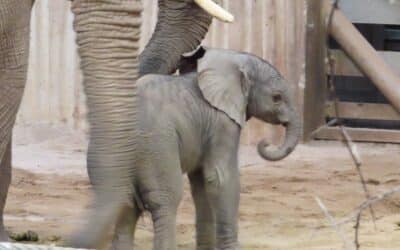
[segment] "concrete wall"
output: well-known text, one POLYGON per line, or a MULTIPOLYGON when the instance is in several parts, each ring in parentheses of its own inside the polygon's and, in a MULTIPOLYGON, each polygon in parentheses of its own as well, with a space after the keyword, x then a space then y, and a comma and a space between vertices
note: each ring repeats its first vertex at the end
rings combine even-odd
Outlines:
MULTIPOLYGON (((47 123, 56 124, 65 123, 78 129, 83 129, 87 127, 85 117, 85 98, 82 92, 81 79, 78 58, 76 52, 72 27, 73 17, 69 9, 70 2, 63 0, 38 0, 35 5, 32 20, 31 49, 29 77, 22 106, 19 113, 18 124, 47 123)), ((270 61, 282 72, 298 91, 296 91, 301 106, 302 95, 304 86, 303 80, 304 44, 304 32, 305 4, 303 0, 222 0, 224 7, 234 13, 237 21, 231 25, 214 20, 204 44, 212 47, 229 48, 254 53, 270 61)), ((157 18, 157 0, 144 0, 144 22, 142 36, 142 48, 150 37, 157 18)), ((268 133, 270 137, 280 137, 281 133, 277 130, 256 122, 251 122, 245 131, 243 141, 251 143, 262 134, 268 133)))

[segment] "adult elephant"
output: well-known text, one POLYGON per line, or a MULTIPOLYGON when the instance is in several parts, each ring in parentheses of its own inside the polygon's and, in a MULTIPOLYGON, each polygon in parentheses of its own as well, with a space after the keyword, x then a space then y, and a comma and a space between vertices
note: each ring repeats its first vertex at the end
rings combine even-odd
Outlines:
MULTIPOLYGON (((232 18, 209 0, 159 0, 159 14, 155 33, 143 53, 139 64, 139 46, 142 5, 141 0, 73 0, 72 9, 75 16, 74 25, 77 35, 77 40, 84 80, 84 87, 87 98, 89 122, 91 126, 87 163, 91 181, 97 193, 109 193, 115 191, 125 179, 118 175, 118 169, 129 168, 132 162, 133 138, 134 118, 137 108, 132 101, 136 80, 140 74, 150 73, 170 73, 175 70, 181 54, 197 47, 208 30, 212 17, 203 8, 214 15, 224 18, 232 18)), ((34 0, 1 0, 0 9, 0 176, 0 241, 7 240, 3 222, 3 211, 11 177, 11 138, 12 130, 23 93, 26 80, 28 62, 30 14, 34 0)))

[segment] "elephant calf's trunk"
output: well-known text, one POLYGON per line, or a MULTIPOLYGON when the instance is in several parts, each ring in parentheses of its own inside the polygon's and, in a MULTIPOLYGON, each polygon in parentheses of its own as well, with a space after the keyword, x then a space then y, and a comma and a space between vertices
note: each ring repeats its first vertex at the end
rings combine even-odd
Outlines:
POLYGON ((260 156, 266 160, 273 161, 278 161, 284 158, 290 154, 295 148, 299 141, 301 128, 300 124, 300 120, 296 114, 295 116, 286 126, 286 131, 285 140, 283 144, 276 149, 272 149, 268 142, 265 139, 259 142, 258 147, 258 152, 260 156))

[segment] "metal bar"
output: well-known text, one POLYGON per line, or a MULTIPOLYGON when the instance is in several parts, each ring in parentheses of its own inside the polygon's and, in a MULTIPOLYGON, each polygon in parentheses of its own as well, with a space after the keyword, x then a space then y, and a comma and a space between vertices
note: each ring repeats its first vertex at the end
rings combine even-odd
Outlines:
MULTIPOLYGON (((364 76, 360 71, 342 50, 336 49, 332 49, 331 53, 335 63, 334 74, 338 76, 364 76)), ((395 71, 400 73, 400 52, 390 51, 378 51, 378 54, 385 60, 388 65, 392 67, 395 71)))
MULTIPOLYGON (((335 39, 338 42, 349 57, 367 77, 369 77, 371 80, 383 94, 388 99, 398 112, 400 112, 400 78, 379 55, 377 52, 354 26, 345 16, 342 11, 338 10, 334 11, 331 27, 328 27, 328 31, 335 39)), ((326 18, 328 16, 333 7, 329 0, 325 0, 323 8, 326 18)))
POLYGON ((339 6, 343 12, 352 22, 357 23, 382 24, 391 24, 396 25, 400 24, 400 4, 391 4, 389 0, 339 0, 339 6))
POLYGON ((386 39, 391 40, 400 40, 400 29, 393 29, 387 28, 386 30, 385 28, 385 33, 386 39))
MULTIPOLYGON (((388 104, 367 103, 345 102, 338 102, 337 104, 340 118, 345 119, 359 119, 391 121, 400 121, 400 116, 398 112, 394 110, 392 106, 388 104)), ((335 104, 334 102, 326 102, 326 113, 328 117, 336 117, 335 104)))
MULTIPOLYGON (((400 144, 400 132, 397 130, 375 129, 358 128, 346 128, 346 130, 350 135, 353 141, 364 142, 372 142, 389 143, 393 143, 400 144)), ((340 127, 324 127, 315 134, 313 138, 317 139, 330 140, 342 140, 342 133, 340 127)))

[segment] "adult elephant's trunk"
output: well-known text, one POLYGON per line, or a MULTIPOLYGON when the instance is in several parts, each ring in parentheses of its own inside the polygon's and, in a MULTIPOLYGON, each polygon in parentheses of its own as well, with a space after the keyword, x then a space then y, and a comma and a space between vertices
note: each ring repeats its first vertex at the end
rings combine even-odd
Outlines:
POLYGON ((132 152, 134 148, 132 142, 136 119, 136 81, 138 77, 138 56, 141 22, 142 5, 140 0, 73 0, 72 9, 75 15, 74 26, 77 36, 78 49, 81 60, 81 67, 83 74, 83 81, 88 107, 88 118, 90 126, 90 140, 88 152, 88 171, 93 185, 100 188, 105 183, 110 184, 110 180, 106 179, 105 174, 112 175, 113 186, 118 186, 122 180, 118 179, 117 170, 108 171, 107 168, 123 169, 127 170, 132 167, 132 152))
POLYGON ((112 227, 114 223, 104 223, 119 215, 112 216, 112 211, 104 207, 111 205, 118 209, 119 204, 132 198, 133 160, 134 142, 138 108, 136 104, 136 81, 138 77, 138 62, 142 4, 140 0, 73 0, 72 5, 72 10, 75 16, 74 26, 77 36, 77 42, 83 75, 83 81, 88 107, 88 118, 90 126, 90 138, 87 161, 88 172, 96 195, 97 208, 84 230, 73 237, 69 244, 91 248, 99 247, 104 239, 104 234, 108 230, 100 228, 104 225, 112 227))
POLYGON ((178 63, 182 54, 194 50, 201 42, 207 32, 213 18, 201 8, 192 0, 159 0, 159 6, 158 21, 152 37, 140 57, 140 75, 151 73, 168 74, 173 73, 177 68, 178 63))
POLYGON ((276 149, 272 149, 269 145, 265 139, 259 142, 258 147, 258 151, 261 157, 267 160, 272 161, 277 161, 282 159, 289 155, 294 149, 299 141, 301 130, 301 123, 298 115, 293 113, 292 117, 286 125, 286 133, 284 142, 276 149))

